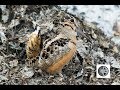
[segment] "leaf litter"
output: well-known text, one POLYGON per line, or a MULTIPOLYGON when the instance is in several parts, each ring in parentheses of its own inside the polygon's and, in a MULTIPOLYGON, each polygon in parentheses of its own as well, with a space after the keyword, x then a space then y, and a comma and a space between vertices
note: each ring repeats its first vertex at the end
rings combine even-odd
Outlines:
MULTIPOLYGON (((79 54, 76 54, 72 60, 63 68, 62 72, 63 78, 56 74, 54 75, 49 75, 49 74, 36 68, 30 68, 26 67, 25 60, 26 60, 25 47, 26 42, 31 32, 35 30, 36 25, 39 25, 41 28, 41 34, 44 35, 44 33, 48 32, 48 30, 52 30, 53 26, 53 24, 51 23, 55 16, 58 11, 59 13, 60 7, 56 5, 8 5, 4 5, 0 7, 3 13, 1 15, 2 18, 0 23, 1 27, 0 34, 0 84, 13 85, 112 85, 116 84, 119 85, 120 65, 120 55, 119 51, 120 46, 115 44, 115 43, 104 34, 101 29, 97 27, 94 23, 90 23, 86 21, 76 17, 79 23, 79 26, 86 36, 90 38, 88 39, 78 34, 77 50, 79 54), (109 79, 100 79, 96 78, 96 64, 104 64, 108 62, 111 66, 111 78, 109 79)), ((63 12, 67 13, 66 11, 63 12)))

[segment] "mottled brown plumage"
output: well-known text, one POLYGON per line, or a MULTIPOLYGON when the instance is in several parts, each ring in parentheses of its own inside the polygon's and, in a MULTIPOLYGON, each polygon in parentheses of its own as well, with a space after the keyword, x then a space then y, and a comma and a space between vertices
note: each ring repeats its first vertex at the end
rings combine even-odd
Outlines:
MULTIPOLYGON (((45 38, 42 40, 43 42, 43 46, 41 50, 40 48, 41 42, 41 37, 36 34, 36 32, 33 32, 30 37, 27 43, 26 49, 27 57, 27 58, 31 59, 31 63, 37 61, 38 65, 41 69, 46 71, 47 72, 51 74, 60 73, 63 68, 73 57, 76 51, 76 47, 77 39, 76 40, 77 33, 76 31, 77 27, 76 22, 74 18, 68 15, 64 17, 59 19, 61 20, 59 21, 57 26, 54 26, 53 29, 54 34, 52 33, 52 37, 50 32, 49 34, 48 32, 48 37, 46 40, 45 38), (37 58, 38 60, 35 60, 35 56, 37 58)), ((62 12, 61 14, 63 14, 62 12)), ((46 36, 42 36, 44 37, 46 36)))

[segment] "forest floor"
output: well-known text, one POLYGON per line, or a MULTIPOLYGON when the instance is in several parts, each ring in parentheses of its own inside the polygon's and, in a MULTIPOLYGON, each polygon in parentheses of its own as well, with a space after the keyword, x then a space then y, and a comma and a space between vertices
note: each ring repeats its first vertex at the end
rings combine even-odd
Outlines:
POLYGON ((24 52, 27 39, 31 32, 35 30, 34 22, 39 23, 39 25, 50 21, 51 20, 50 15, 52 16, 52 15, 56 9, 60 9, 61 8, 56 5, 56 6, 49 5, 51 6, 29 5, 2 5, 0 11, 0 28, 1 26, 0 33, 0 84, 11 85, 120 85, 120 49, 119 45, 116 44, 107 37, 100 28, 98 28, 95 24, 84 21, 79 18, 80 22, 80 24, 82 23, 84 24, 79 26, 83 29, 84 29, 84 33, 88 38, 89 36, 89 40, 82 36, 78 37, 77 46, 77 51, 79 52, 78 56, 77 53, 72 60, 63 68, 62 73, 63 77, 61 77, 57 74, 53 75, 51 75, 39 69, 29 68, 25 65, 26 54, 24 52), (110 64, 110 78, 96 78, 96 65, 99 64, 110 64))

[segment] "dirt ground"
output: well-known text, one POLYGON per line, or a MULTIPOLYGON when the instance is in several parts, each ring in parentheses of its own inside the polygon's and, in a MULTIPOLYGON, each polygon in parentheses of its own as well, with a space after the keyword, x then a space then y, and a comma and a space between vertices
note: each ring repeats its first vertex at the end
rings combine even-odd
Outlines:
MULTIPOLYGON (((3 5, 5 6, 1 6, 0 13, 0 23, 1 27, 0 32, 0 84, 9 85, 120 85, 120 52, 119 54, 120 47, 113 42, 109 39, 104 34, 101 29, 97 28, 94 24, 87 22, 81 19, 76 17, 77 18, 79 22, 80 28, 89 39, 86 38, 80 35, 78 30, 78 34, 77 49, 78 52, 68 64, 63 68, 62 73, 63 77, 61 77, 57 74, 53 75, 51 75, 45 72, 38 68, 28 68, 25 63, 26 57, 25 48, 26 42, 31 32, 35 31, 35 23, 39 24, 39 25, 43 24, 47 24, 51 29, 51 23, 50 23, 55 16, 57 14, 54 12, 61 10, 60 6, 54 5, 56 6, 50 5, 3 5), (96 78, 96 65, 98 64, 110 64, 110 70, 111 78, 102 79, 96 78)), ((43 27, 43 31, 44 30, 42 34, 44 35, 44 32, 47 32, 47 29, 43 27)))

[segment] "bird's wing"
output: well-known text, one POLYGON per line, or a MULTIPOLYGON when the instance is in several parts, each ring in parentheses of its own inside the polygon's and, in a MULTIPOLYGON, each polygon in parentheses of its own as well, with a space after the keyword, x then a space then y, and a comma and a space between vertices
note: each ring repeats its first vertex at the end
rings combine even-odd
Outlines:
MULTIPOLYGON (((42 69, 46 69, 55 64, 61 60, 63 60, 60 64, 62 65, 60 66, 58 65, 59 68, 62 68, 64 65, 65 64, 70 61, 69 60, 69 57, 68 60, 66 59, 65 58, 66 61, 64 61, 63 59, 72 49, 73 47, 74 50, 73 49, 72 53, 70 57, 73 57, 71 56, 75 54, 74 53, 75 49, 74 46, 75 46, 74 43, 72 47, 72 45, 70 41, 70 39, 64 38, 60 38, 58 39, 57 39, 49 44, 49 46, 45 47, 47 46, 44 46, 40 54, 39 61, 38 60, 39 64, 39 65, 42 69)), ((50 42, 49 40, 48 44, 50 42)))
POLYGON ((69 44, 70 40, 66 38, 61 38, 54 41, 55 42, 50 43, 48 47, 45 46, 45 48, 44 46, 40 54, 39 61, 40 67, 42 67, 44 69, 48 68, 48 67, 57 62, 58 62, 58 60, 64 56, 64 55, 70 51, 70 48, 68 44, 69 44))

